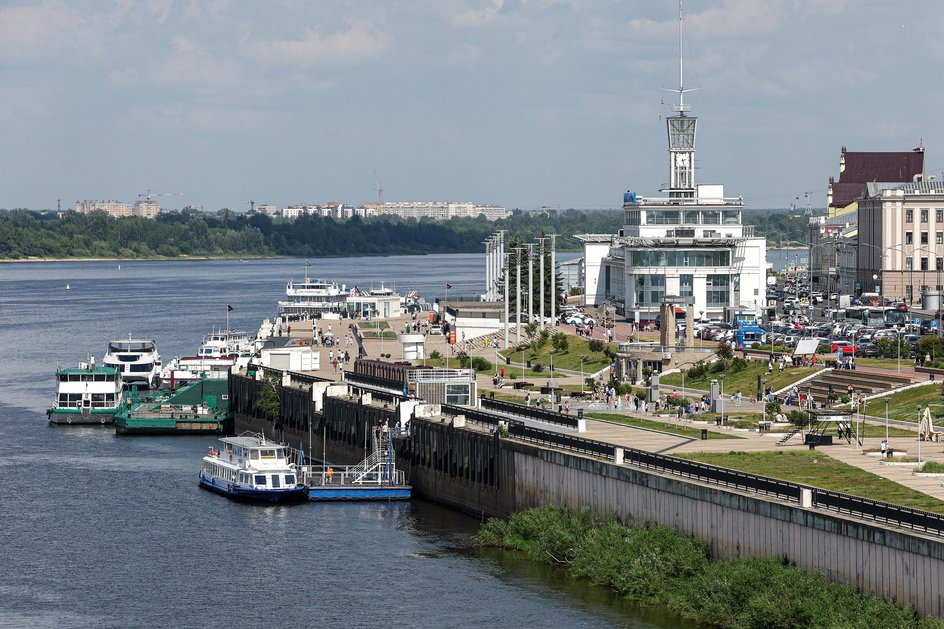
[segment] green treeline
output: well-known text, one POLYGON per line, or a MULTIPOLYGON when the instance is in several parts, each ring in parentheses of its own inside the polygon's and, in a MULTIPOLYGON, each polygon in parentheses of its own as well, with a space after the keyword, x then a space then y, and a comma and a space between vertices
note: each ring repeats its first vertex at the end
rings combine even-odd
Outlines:
POLYGON ((578 513, 554 507, 540 507, 513 515, 508 521, 492 519, 482 526, 476 537, 478 544, 524 551, 533 560, 566 565, 572 574, 613 589, 634 602, 666 606, 691 622, 727 628, 850 628, 942 628, 944 621, 931 617, 919 618, 914 610, 827 580, 823 573, 809 574, 779 559, 711 560, 707 543, 658 526, 624 525, 612 519, 603 522, 585 510, 578 513))
MULTIPOLYGON (((163 212, 154 220, 132 217, 116 219, 102 213, 82 214, 66 211, 60 219, 55 215, 22 210, 0 211, 0 259, 45 258, 135 258, 193 256, 338 256, 460 252, 479 252, 483 250, 483 241, 496 230, 505 229, 512 240, 534 241, 541 233, 558 234, 558 250, 579 250, 580 244, 571 236, 583 233, 616 233, 622 225, 622 211, 583 212, 572 210, 534 215, 520 212, 500 221, 489 221, 481 217, 443 221, 404 219, 388 216, 342 221, 319 217, 303 217, 291 222, 256 214, 248 215, 222 211, 216 215, 163 212)), ((757 224, 763 234, 765 221, 785 241, 804 240, 805 217, 793 218, 781 212, 745 212, 745 223, 757 224)))

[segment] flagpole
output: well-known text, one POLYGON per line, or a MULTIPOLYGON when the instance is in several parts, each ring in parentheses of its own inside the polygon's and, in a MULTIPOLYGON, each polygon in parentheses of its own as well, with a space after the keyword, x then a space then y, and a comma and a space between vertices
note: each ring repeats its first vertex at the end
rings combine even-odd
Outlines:
POLYGON ((226 311, 226 331, 228 332, 230 328, 229 321, 230 304, 227 304, 226 311))

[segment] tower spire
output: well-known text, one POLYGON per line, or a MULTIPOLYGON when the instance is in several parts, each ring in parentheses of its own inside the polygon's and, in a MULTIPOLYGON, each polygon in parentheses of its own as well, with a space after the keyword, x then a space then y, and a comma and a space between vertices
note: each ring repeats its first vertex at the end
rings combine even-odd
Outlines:
POLYGON ((678 23, 678 51, 679 73, 679 84, 678 88, 667 88, 667 91, 677 92, 679 96, 679 100, 677 105, 672 105, 673 111, 684 115, 684 112, 691 111, 691 105, 686 105, 684 101, 684 94, 688 92, 697 91, 698 88, 685 88, 684 83, 684 68, 683 45, 683 22, 684 18, 683 5, 683 0, 679 0, 678 23))
POLYGON ((669 144, 670 178, 668 186, 662 190, 668 193, 671 198, 694 199, 696 190, 694 174, 696 117, 686 115, 691 109, 691 105, 684 102, 684 95, 699 88, 686 88, 684 82, 683 31, 684 14, 682 0, 679 0, 678 25, 678 53, 679 83, 678 88, 663 88, 678 93, 678 103, 671 106, 675 115, 666 118, 669 144))

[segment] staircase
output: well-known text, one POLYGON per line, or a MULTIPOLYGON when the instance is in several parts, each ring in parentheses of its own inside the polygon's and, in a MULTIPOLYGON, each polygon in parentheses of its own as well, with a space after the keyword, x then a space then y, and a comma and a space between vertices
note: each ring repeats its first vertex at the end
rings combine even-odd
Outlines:
POLYGON ((856 370, 828 370, 797 387, 802 394, 809 391, 818 406, 826 404, 830 390, 840 396, 847 396, 850 384, 856 392, 871 395, 910 384, 911 380, 908 376, 858 369, 856 370))

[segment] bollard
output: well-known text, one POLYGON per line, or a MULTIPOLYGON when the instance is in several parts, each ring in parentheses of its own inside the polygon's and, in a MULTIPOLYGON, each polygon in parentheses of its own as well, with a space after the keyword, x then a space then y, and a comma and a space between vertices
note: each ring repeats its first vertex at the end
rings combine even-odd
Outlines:
POLYGON ((614 447, 614 463, 617 465, 622 465, 624 462, 624 449, 621 447, 614 447))
POLYGON ((801 488, 800 493, 800 506, 807 509, 812 508, 812 490, 809 488, 801 488))
POLYGON ((702 427, 701 432, 701 439, 703 440, 707 440, 708 438, 708 429, 702 427))

